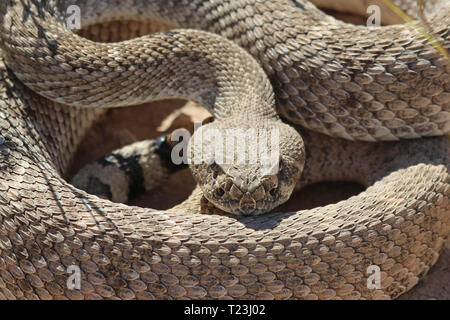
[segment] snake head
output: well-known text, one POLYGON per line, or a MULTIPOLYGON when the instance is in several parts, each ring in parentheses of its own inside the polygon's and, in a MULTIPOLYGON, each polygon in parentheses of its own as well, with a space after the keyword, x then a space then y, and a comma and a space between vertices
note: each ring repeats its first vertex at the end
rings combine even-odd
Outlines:
POLYGON ((229 213, 246 216, 262 214, 271 210, 288 200, 300 176, 304 166, 305 154, 303 141, 299 133, 293 128, 279 121, 274 121, 269 123, 260 124, 250 123, 237 127, 231 124, 228 128, 224 123, 214 122, 202 127, 195 132, 189 144, 191 159, 190 168, 195 179, 203 191, 204 197, 218 208, 229 213))

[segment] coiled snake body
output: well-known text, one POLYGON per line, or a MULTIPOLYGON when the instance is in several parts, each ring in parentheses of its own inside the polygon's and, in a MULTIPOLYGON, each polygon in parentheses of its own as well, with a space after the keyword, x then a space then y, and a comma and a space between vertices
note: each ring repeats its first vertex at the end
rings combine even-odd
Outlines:
MULTIPOLYGON (((101 112, 94 106, 120 106, 173 96, 199 101, 225 122, 238 112, 246 124, 253 116, 265 124, 281 123, 272 108, 275 102, 266 75, 241 48, 203 31, 179 30, 131 40, 120 44, 95 44, 68 32, 55 17, 61 17, 67 3, 10 0, 0 3, 2 54, 10 70, 1 67, 0 146, 1 150, 0 211, 0 298, 212 298, 394 298, 412 287, 436 260, 449 231, 449 147, 448 136, 378 144, 337 140, 314 133, 304 133, 305 144, 312 158, 305 163, 305 183, 328 179, 356 179, 370 186, 365 192, 336 204, 294 213, 273 213, 258 217, 236 217, 196 214, 201 195, 198 190, 184 204, 163 212, 117 204, 86 194, 67 183, 62 176, 80 139, 101 112), (80 290, 67 288, 67 267, 78 266, 83 272, 80 290), (381 268, 381 288, 368 288, 366 279, 369 265, 381 268)), ((274 86, 280 113, 291 121, 319 132, 352 140, 388 140, 446 134, 449 130, 449 71, 445 58, 411 26, 391 26, 371 30, 338 22, 303 1, 140 1, 134 0, 122 6, 113 1, 80 1, 85 25, 96 22, 99 12, 103 21, 127 17, 162 20, 172 26, 199 27, 233 39, 260 61, 274 86)), ((428 15, 435 34, 446 49, 449 43, 449 9, 438 0, 428 15)), ((304 146, 287 141, 295 152, 304 146)))

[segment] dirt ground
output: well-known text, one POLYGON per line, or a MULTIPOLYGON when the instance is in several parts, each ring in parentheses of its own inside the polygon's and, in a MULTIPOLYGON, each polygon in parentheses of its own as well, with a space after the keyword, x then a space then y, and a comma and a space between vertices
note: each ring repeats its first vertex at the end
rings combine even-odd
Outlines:
MULTIPOLYGON (((105 154, 117 148, 139 140, 154 138, 180 127, 189 127, 193 121, 200 121, 209 116, 207 111, 193 103, 176 100, 168 100, 134 107, 122 108, 108 110, 101 121, 92 128, 82 143, 74 159, 71 172, 75 172, 84 165, 105 154)), ((337 202, 359 193, 364 189, 357 184, 344 182, 334 182, 316 184, 301 190, 296 194, 285 204, 277 209, 281 211, 291 211, 311 208, 337 202)), ((184 170, 176 174, 172 175, 166 183, 156 190, 147 193, 134 200, 129 204, 158 209, 167 209, 185 200, 194 188, 195 184, 188 170, 184 170)), ((415 288, 403 295, 399 299, 450 299, 450 240, 437 263, 415 288)))

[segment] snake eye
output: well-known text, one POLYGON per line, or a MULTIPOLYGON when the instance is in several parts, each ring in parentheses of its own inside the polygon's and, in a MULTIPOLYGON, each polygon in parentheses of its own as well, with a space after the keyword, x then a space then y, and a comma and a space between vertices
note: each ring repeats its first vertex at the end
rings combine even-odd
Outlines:
POLYGON ((273 188, 273 189, 269 191, 271 192, 269 192, 272 197, 274 197, 276 194, 277 188, 273 188))

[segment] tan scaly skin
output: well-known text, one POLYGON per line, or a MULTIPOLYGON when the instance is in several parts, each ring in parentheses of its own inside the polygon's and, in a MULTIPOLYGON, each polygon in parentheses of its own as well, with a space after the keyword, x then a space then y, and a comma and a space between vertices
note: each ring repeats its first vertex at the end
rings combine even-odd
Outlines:
MULTIPOLYGON (((83 107, 101 105, 109 106, 142 102, 147 99, 184 95, 166 82, 161 82, 161 70, 182 76, 182 67, 170 60, 180 52, 187 55, 183 64, 193 67, 179 84, 189 98, 214 107, 215 115, 224 119, 247 103, 255 105, 254 111, 264 119, 278 119, 269 109, 272 94, 264 75, 241 59, 247 56, 240 50, 224 50, 227 42, 198 31, 180 31, 130 41, 143 57, 119 44, 94 44, 70 34, 42 11, 36 14, 33 1, 15 1, 20 15, 4 15, 12 1, 1 2, 2 47, 5 60, 16 76, 2 68, 2 101, 0 118, 2 158, 0 190, 0 278, 0 290, 5 298, 101 298, 205 298, 368 298, 395 297, 411 288, 435 261, 449 230, 448 137, 383 144, 357 143, 357 149, 371 154, 361 162, 343 147, 347 161, 337 161, 338 167, 323 171, 330 178, 360 171, 363 181, 378 181, 358 196, 337 204, 305 211, 241 218, 190 213, 189 205, 198 206, 195 199, 188 200, 184 210, 160 212, 117 204, 89 195, 72 187, 62 177, 78 142, 101 111, 51 102, 30 91, 22 83, 50 98, 69 104, 76 104, 75 97, 83 107), (231 58, 236 52, 240 80, 253 79, 252 90, 244 86, 229 87, 243 95, 227 96, 221 83, 211 79, 226 67, 203 65, 205 57, 231 58), (81 266, 83 282, 80 291, 67 289, 65 268, 71 265, 81 266), (382 287, 376 291, 367 288, 367 268, 370 264, 381 267, 382 287), (77 44, 112 55, 106 66, 91 55, 72 49, 77 44), (147 75, 136 70, 118 56, 139 62, 147 58, 147 75), (194 56, 174 45, 178 40, 198 50, 194 56), (195 81, 196 94, 183 85, 195 81), (27 26, 19 32, 10 19, 27 26), (25 2, 32 9, 24 15, 21 9, 25 2), (223 56, 213 51, 222 47, 223 56), (217 47, 208 46, 215 38, 217 47), (32 40, 33 34, 43 40, 32 40), (159 50, 154 44, 165 44, 159 50)), ((257 4, 254 9, 266 10, 273 23, 256 29, 260 19, 251 22, 244 18, 252 9, 238 10, 241 1, 221 2, 222 10, 214 10, 215 1, 201 1, 212 13, 202 19, 187 12, 165 9, 147 1, 153 12, 172 13, 174 20, 211 24, 209 31, 219 27, 243 45, 261 30, 267 32, 266 41, 283 41, 293 46, 298 55, 275 43, 264 49, 260 60, 274 84, 281 113, 310 128, 348 138, 367 140, 442 134, 448 131, 448 72, 443 58, 411 29, 404 26, 379 29, 386 34, 346 25, 333 26, 333 20, 308 5, 304 11, 287 2, 257 4), (381 39, 368 56, 360 55, 368 70, 350 77, 335 62, 326 68, 318 60, 347 57, 340 42, 326 53, 320 43, 311 40, 321 32, 303 32, 285 26, 279 21, 293 21, 296 12, 303 12, 306 27, 313 21, 337 34, 322 41, 348 41, 353 50, 361 38, 381 39), (400 74, 384 73, 382 63, 393 64, 392 60, 382 55, 386 52, 402 55, 393 62, 400 74), (417 40, 392 40, 388 36, 409 31, 417 40), (397 46, 418 51, 417 56, 427 57, 429 63, 417 60, 397 46), (417 108, 416 114, 393 96, 394 92, 417 108), (297 34, 298 44, 287 41, 282 31, 297 34), (299 58, 299 69, 285 67, 299 58), (357 113, 368 104, 377 110, 357 113), (354 38, 340 36, 339 32, 354 32, 354 38), (341 103, 355 108, 342 110, 341 103), (255 28, 246 33, 244 24, 255 28), (322 77, 321 85, 313 80, 322 77), (304 68, 305 76, 297 75, 304 68), (388 41, 394 46, 388 51, 388 41)), ((448 46, 448 11, 441 10, 433 23, 448 46)), ((324 137, 315 144, 327 155, 332 148, 352 143, 343 141, 329 145, 324 137)), ((133 16, 137 13, 115 6, 110 18, 133 16)), ((85 17, 93 23, 96 10, 107 12, 106 7, 92 4, 85 17)), ((311 166, 327 163, 326 156, 311 166)), ((194 0, 191 7, 201 12, 194 0)), ((260 55, 250 48, 254 56, 260 55)))

